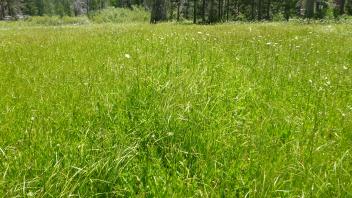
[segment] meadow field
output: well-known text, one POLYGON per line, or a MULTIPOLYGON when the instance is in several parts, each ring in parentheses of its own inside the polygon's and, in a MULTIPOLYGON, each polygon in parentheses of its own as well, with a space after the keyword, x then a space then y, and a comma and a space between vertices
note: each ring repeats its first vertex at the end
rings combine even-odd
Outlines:
POLYGON ((352 197, 352 26, 347 24, 303 25, 287 23, 224 24, 211 26, 166 24, 151 25, 143 24, 96 24, 60 26, 25 26, 0 25, 0 197, 254 197, 352 197))

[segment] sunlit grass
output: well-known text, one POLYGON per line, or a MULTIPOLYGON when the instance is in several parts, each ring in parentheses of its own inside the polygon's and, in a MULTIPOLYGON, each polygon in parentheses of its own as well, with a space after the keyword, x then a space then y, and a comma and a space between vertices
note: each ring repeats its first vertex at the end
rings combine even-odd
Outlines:
POLYGON ((163 24, 159 25, 101 25, 34 28, 28 27, 12 27, 0 29, 0 195, 5 197, 20 196, 55 197, 82 196, 128 196, 187 197, 192 196, 285 197, 345 197, 352 196, 352 150, 352 27, 347 25, 299 25, 272 23, 268 24, 201 26, 163 24))

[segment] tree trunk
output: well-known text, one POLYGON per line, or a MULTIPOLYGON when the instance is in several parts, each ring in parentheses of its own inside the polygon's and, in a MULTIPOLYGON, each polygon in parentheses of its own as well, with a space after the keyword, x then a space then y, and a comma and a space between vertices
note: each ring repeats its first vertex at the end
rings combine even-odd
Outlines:
POLYGON ((352 15, 352 0, 348 0, 346 3, 346 11, 348 15, 352 15))
POLYGON ((230 5, 229 4, 229 0, 226 0, 226 21, 229 21, 229 9, 230 5))
POLYGON ((205 16, 206 6, 206 0, 202 0, 202 21, 204 24, 206 20, 205 16))
POLYGON ((189 19, 189 15, 188 17, 189 13, 189 2, 187 1, 185 1, 184 5, 185 9, 184 14, 184 18, 189 19))
POLYGON ((345 0, 340 0, 340 13, 341 15, 344 14, 345 2, 345 0))
POLYGON ((12 6, 13 2, 12 0, 7 0, 5 10, 7 9, 7 13, 10 17, 11 15, 11 18, 14 16, 13 5, 12 6))
POLYGON ((210 5, 208 19, 209 23, 213 23, 216 22, 216 13, 217 15, 216 11, 214 4, 215 4, 214 0, 210 0, 210 5))
POLYGON ((218 0, 218 20, 221 21, 222 19, 222 0, 218 0))
POLYGON ((90 4, 89 6, 90 2, 89 0, 86 0, 86 14, 89 15, 90 8, 90 4))
POLYGON ((180 12, 181 0, 179 0, 177 4, 177 18, 176 16, 178 22, 180 19, 180 12))
POLYGON ((251 20, 254 20, 255 18, 255 0, 252 0, 251 3, 251 20))
POLYGON ((132 9, 132 5, 131 0, 127 0, 127 7, 130 9, 132 9))
POLYGON ((262 20, 262 0, 258 0, 258 9, 257 7, 258 13, 258 19, 259 21, 262 20))
POLYGON ((240 5, 239 0, 236 0, 236 17, 238 17, 240 13, 240 5))
POLYGON ((271 7, 271 0, 268 0, 267 7, 267 11, 266 9, 267 13, 266 16, 268 21, 269 20, 271 19, 270 15, 271 7))
POLYGON ((286 21, 289 21, 290 13, 290 0, 285 0, 285 1, 284 16, 286 21))
POLYGON ((312 18, 314 15, 314 0, 305 0, 304 9, 305 7, 305 17, 310 18, 312 18))
POLYGON ((154 1, 151 12, 151 18, 150 23, 156 23, 161 21, 165 21, 166 19, 166 13, 165 4, 165 0, 154 0, 154 1))
POLYGON ((172 21, 174 18, 174 10, 175 6, 173 2, 171 2, 170 8, 170 12, 169 19, 172 21))
POLYGON ((3 20, 5 17, 5 5, 3 1, 1 0, 0 1, 0 20, 3 20))
POLYGON ((197 15, 196 17, 197 11, 197 0, 193 0, 193 5, 194 3, 193 8, 193 22, 194 24, 198 21, 196 21, 197 15))

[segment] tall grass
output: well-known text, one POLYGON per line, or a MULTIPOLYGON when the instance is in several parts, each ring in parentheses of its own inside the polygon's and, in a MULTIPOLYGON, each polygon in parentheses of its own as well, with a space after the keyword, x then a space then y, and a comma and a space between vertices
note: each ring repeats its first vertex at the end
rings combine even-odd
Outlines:
POLYGON ((30 24, 28 25, 43 25, 50 26, 69 25, 80 25, 89 24, 90 22, 88 18, 84 16, 76 17, 62 16, 64 17, 54 16, 32 16, 25 20, 27 21, 24 21, 30 24))
POLYGON ((150 25, 110 25, 57 28, 28 28, 0 30, 0 192, 3 197, 48 197, 89 196, 188 197, 192 196, 217 197, 350 197, 352 192, 351 174, 352 170, 351 146, 352 142, 352 27, 347 25, 298 25, 273 23, 269 24, 251 24, 207 26, 150 25))

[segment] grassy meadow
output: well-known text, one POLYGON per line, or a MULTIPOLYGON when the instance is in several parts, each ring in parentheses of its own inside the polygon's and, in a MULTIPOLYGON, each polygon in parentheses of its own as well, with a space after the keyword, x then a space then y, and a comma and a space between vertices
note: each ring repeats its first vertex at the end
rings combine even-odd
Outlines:
POLYGON ((259 23, 255 24, 232 24, 211 26, 166 24, 152 25, 143 24, 117 25, 110 24, 50 27, 46 26, 27 27, 0 24, 0 197, 251 197, 352 197, 352 26, 344 24, 316 25, 303 25, 279 23, 259 23))

